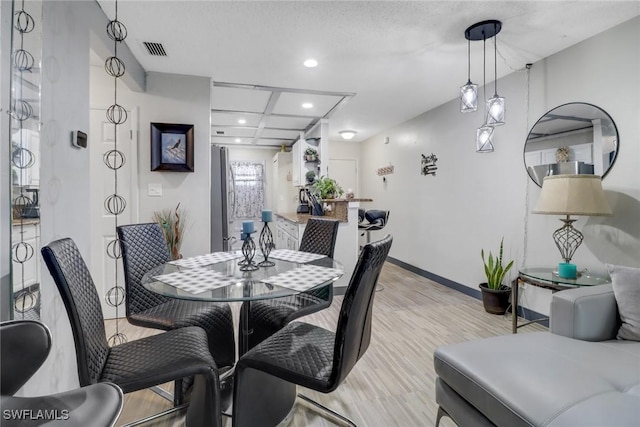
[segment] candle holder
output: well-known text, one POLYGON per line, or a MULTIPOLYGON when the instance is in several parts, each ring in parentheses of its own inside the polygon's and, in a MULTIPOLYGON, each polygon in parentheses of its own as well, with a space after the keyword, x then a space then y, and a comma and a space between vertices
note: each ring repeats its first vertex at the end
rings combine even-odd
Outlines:
POLYGON ((246 239, 245 237, 241 250, 245 260, 239 262, 241 272, 242 271, 254 271, 260 269, 253 260, 255 253, 256 246, 251 237, 251 233, 246 233, 246 239))
POLYGON ((264 257, 264 261, 258 263, 258 266, 263 267, 268 267, 276 265, 274 262, 268 260, 269 255, 274 246, 273 237, 272 233, 268 225, 268 222, 264 222, 264 225, 259 238, 259 246, 264 257))

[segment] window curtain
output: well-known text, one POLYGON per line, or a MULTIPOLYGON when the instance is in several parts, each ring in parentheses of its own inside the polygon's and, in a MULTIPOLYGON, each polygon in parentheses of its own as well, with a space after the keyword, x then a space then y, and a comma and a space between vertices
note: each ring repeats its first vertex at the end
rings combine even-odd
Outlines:
POLYGON ((247 218, 259 218, 264 207, 265 191, 265 179, 264 174, 265 168, 264 163, 244 161, 232 161, 230 164, 234 180, 235 196, 235 209, 232 215, 234 219, 247 218))

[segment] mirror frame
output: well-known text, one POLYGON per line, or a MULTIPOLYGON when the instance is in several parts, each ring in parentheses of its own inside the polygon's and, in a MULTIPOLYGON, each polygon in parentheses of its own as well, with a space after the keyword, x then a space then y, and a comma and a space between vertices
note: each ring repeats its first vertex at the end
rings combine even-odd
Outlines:
POLYGON ((555 107, 544 113, 534 124, 529 131, 526 138, 523 150, 523 162, 527 173, 529 177, 534 183, 540 187, 542 187, 542 182, 538 183, 536 177, 532 176, 532 173, 527 162, 527 150, 526 152, 527 145, 530 141, 532 132, 533 132, 537 125, 553 112, 561 108, 571 105, 582 105, 591 107, 601 112, 604 117, 610 121, 612 126, 615 131, 616 139, 616 145, 615 154, 608 167, 602 174, 602 178, 604 178, 614 166, 619 154, 620 148, 620 136, 617 125, 611 116, 605 110, 598 106, 587 102, 569 102, 555 107))

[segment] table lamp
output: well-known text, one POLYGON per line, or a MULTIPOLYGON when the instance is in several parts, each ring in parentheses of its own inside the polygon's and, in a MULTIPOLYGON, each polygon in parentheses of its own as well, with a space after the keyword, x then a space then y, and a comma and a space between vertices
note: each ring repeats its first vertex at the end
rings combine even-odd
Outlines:
POLYGON ((572 225, 576 220, 569 217, 573 215, 596 216, 607 216, 612 214, 602 188, 601 177, 596 175, 552 175, 544 178, 541 193, 533 213, 539 214, 566 215, 560 219, 565 225, 553 232, 553 238, 564 260, 558 267, 558 276, 564 278, 575 279, 577 275, 576 266, 570 262, 576 250, 582 242, 584 235, 572 225))

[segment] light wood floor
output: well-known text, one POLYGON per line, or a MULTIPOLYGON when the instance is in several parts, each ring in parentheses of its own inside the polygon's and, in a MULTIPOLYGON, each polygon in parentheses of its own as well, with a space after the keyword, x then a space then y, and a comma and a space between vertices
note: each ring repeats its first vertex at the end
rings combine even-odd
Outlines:
MULTIPOLYGON (((367 352, 336 391, 328 395, 301 388, 299 390, 319 402, 349 417, 359 426, 434 426, 437 409, 434 390, 435 374, 433 366, 433 351, 441 345, 511 333, 511 317, 487 314, 478 300, 419 276, 390 263, 386 263, 380 279, 385 288, 375 294, 374 319, 371 344, 367 352)), ((123 413, 118 421, 118 425, 170 408, 170 403, 148 390, 126 394, 123 413)), ((303 402, 298 402, 289 425, 295 427, 341 425, 335 421, 320 414, 303 402)), ((330 308, 302 319, 334 330, 342 300, 340 296, 335 298, 330 308)), ((134 327, 121 319, 118 324, 130 341, 158 331, 134 327)), ((166 417, 150 426, 184 426, 184 413, 171 419, 166 417)), ((521 329, 522 333, 546 329, 540 325, 534 324, 521 329)), ((107 321, 107 333, 114 330, 116 321, 107 321)), ((446 418, 440 425, 446 427, 455 425, 446 418)), ((230 427, 231 420, 223 416, 223 421, 230 427)))

